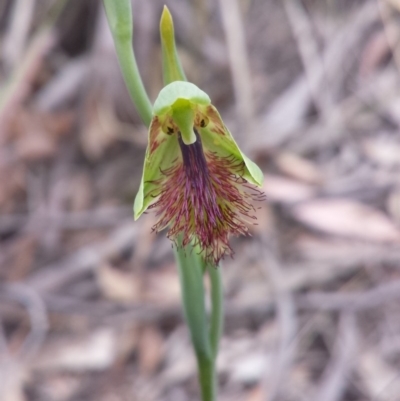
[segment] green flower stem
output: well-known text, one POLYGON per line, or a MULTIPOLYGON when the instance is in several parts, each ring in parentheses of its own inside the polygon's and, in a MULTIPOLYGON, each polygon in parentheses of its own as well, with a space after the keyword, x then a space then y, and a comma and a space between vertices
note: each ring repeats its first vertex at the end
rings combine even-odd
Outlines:
POLYGON ((211 306, 212 308, 210 318, 210 326, 209 335, 212 352, 214 359, 216 359, 218 352, 219 346, 219 342, 222 334, 223 328, 223 287, 221 271, 221 266, 217 267, 208 264, 207 267, 211 285, 211 306))
POLYGON ((203 261, 192 246, 188 244, 185 248, 174 246, 175 254, 178 265, 184 314, 190 331, 191 337, 197 360, 199 380, 202 394, 202 401, 216 401, 216 385, 214 359, 215 360, 208 336, 208 331, 207 316, 205 306, 203 276, 203 261))
POLYGON ((217 388, 216 379, 215 364, 213 358, 204 358, 197 356, 199 378, 200 388, 201 386, 202 401, 213 401, 217 400, 217 388))
POLYGON ((132 99, 144 124, 148 127, 152 118, 152 106, 140 76, 132 46, 133 24, 131 5, 130 0, 103 0, 109 24, 112 34, 118 58, 123 76, 129 92, 132 99))

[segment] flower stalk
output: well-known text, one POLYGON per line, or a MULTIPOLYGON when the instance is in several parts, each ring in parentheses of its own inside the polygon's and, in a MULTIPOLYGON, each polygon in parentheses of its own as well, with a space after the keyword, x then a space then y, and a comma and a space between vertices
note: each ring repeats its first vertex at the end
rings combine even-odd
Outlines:
POLYGON ((132 45, 133 27, 133 23, 131 2, 127 0, 104 0, 104 5, 108 21, 114 41, 116 51, 122 73, 131 98, 144 124, 148 127, 152 118, 152 106, 142 81, 138 68, 132 45))
MULTIPOLYGON (((203 401, 215 401, 217 389, 215 365, 216 353, 211 344, 211 332, 215 340, 215 335, 219 335, 216 329, 222 326, 222 320, 214 323, 214 329, 211 325, 209 332, 205 304, 205 294, 203 281, 204 265, 195 248, 190 243, 186 248, 174 246, 181 286, 181 292, 184 314, 190 333, 197 361, 199 382, 203 401)), ((213 311, 219 311, 220 318, 222 319, 222 302, 217 305, 212 305, 213 311)), ((218 284, 218 289, 222 286, 214 281, 213 285, 218 284)), ((222 295, 217 297, 222 300, 222 295)))

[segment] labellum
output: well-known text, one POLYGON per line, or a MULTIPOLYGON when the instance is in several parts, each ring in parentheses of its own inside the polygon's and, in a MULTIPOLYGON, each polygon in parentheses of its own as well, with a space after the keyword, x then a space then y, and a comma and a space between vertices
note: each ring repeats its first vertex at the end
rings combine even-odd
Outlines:
POLYGON ((136 220, 146 209, 155 209, 157 222, 152 229, 158 232, 169 226, 167 237, 176 243, 179 235, 182 239, 181 246, 185 246, 190 242, 199 247, 206 261, 217 265, 222 258, 233 253, 229 243, 229 235, 249 235, 247 224, 253 223, 256 218, 253 202, 264 200, 264 194, 256 187, 262 184, 263 175, 259 168, 241 152, 207 95, 193 84, 186 82, 178 81, 170 84, 161 91, 154 105, 154 115, 149 130, 149 140, 141 185, 135 201, 134 210, 136 220))

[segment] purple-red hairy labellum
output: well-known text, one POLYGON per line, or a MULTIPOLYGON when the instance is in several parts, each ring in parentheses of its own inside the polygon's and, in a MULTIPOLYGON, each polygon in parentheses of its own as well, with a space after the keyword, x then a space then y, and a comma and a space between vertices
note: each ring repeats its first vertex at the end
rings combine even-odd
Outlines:
POLYGON ((168 237, 175 242, 179 234, 183 235, 183 247, 191 241, 199 246, 206 261, 217 265, 224 256, 233 254, 228 239, 229 235, 250 235, 246 224, 254 222, 256 218, 253 202, 264 200, 264 194, 254 185, 243 178, 245 163, 232 156, 222 156, 208 149, 204 149, 199 132, 195 129, 196 140, 193 144, 185 145, 178 131, 176 134, 181 152, 168 169, 162 170, 160 178, 152 182, 157 189, 152 195, 155 200, 149 208, 156 210, 157 222, 153 228, 157 232, 169 226, 168 237))

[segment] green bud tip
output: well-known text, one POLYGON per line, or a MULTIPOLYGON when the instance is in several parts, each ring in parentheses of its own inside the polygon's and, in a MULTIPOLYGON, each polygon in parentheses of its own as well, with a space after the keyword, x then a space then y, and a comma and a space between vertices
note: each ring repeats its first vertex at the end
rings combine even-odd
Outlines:
POLYGON ((170 48, 172 46, 173 48, 174 36, 174 28, 172 16, 169 10, 165 4, 164 7, 160 22, 160 27, 161 37, 165 45, 170 48))

